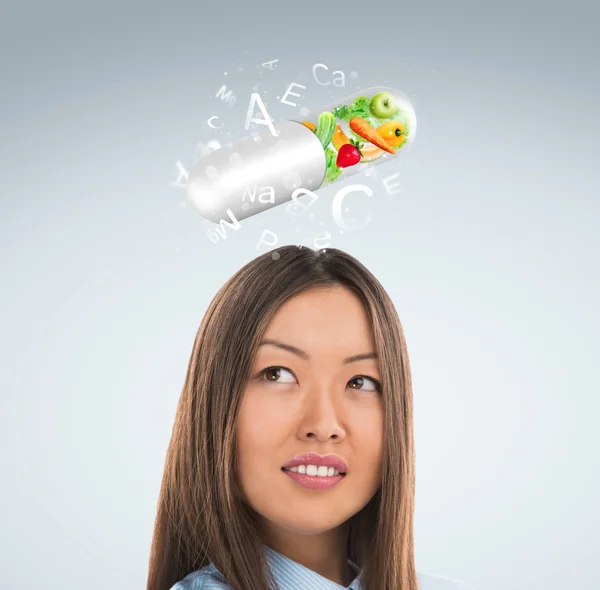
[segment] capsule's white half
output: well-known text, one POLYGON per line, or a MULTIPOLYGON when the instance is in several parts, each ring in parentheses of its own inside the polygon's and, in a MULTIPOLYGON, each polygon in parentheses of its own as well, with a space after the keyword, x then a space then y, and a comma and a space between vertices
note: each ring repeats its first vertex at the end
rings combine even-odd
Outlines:
POLYGON ((231 221, 226 209, 231 209, 236 219, 241 220, 291 200, 294 191, 299 188, 314 191, 320 187, 326 175, 326 157, 324 148, 315 134, 301 122, 286 121, 275 125, 278 136, 273 136, 268 127, 249 137, 224 146, 201 157, 193 167, 188 176, 187 191, 189 200, 204 218, 216 223, 222 220, 231 221))

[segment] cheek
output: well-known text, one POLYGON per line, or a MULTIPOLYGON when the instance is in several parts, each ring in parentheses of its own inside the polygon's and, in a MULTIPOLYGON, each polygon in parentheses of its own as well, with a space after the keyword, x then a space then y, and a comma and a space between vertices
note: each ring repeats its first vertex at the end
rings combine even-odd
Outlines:
POLYGON ((257 391, 247 393, 242 403, 237 425, 238 457, 240 474, 243 478, 259 471, 275 469, 280 458, 278 454, 290 431, 290 410, 283 404, 278 404, 272 395, 257 391))
POLYGON ((353 437, 353 446, 356 450, 356 454, 359 456, 361 465, 366 475, 364 482, 375 479, 380 480, 384 446, 383 435, 383 413, 380 407, 369 408, 368 412, 365 408, 360 414, 354 417, 352 428, 353 437))

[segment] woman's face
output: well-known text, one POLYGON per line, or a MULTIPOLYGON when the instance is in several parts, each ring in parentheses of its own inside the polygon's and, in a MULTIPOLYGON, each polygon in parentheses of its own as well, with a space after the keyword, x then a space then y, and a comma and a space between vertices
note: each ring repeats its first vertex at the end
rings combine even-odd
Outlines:
POLYGON ((269 339, 294 347, 302 352, 295 353, 272 344, 261 345, 251 367, 250 379, 244 392, 237 428, 238 475, 246 502, 263 517, 268 531, 281 535, 283 530, 304 535, 318 534, 338 527, 363 508, 379 489, 381 478, 383 417, 381 394, 376 385, 381 380, 377 359, 371 358, 343 362, 349 357, 375 352, 367 315, 359 299, 349 289, 317 287, 303 293, 282 305, 267 328, 263 341, 269 339), (297 454, 310 453, 338 455, 347 463, 346 473, 338 483, 326 489, 306 488, 282 471, 282 466, 297 454))

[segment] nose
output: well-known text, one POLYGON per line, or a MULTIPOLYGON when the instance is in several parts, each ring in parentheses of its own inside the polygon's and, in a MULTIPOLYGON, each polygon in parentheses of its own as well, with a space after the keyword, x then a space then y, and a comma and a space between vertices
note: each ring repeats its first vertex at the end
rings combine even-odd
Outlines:
POLYGON ((308 397, 307 395, 301 426, 301 431, 304 437, 308 439, 315 439, 322 442, 326 442, 331 438, 338 440, 345 438, 345 431, 342 424, 342 409, 340 403, 333 394, 330 387, 323 388, 315 388, 308 397))

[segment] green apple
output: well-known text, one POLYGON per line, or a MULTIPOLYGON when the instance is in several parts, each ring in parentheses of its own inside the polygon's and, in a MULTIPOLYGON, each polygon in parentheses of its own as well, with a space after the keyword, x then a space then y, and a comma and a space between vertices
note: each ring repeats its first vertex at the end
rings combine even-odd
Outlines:
POLYGON ((369 107, 372 114, 378 118, 383 119, 391 117, 397 109, 396 101, 393 95, 388 92, 379 92, 372 97, 369 107))

